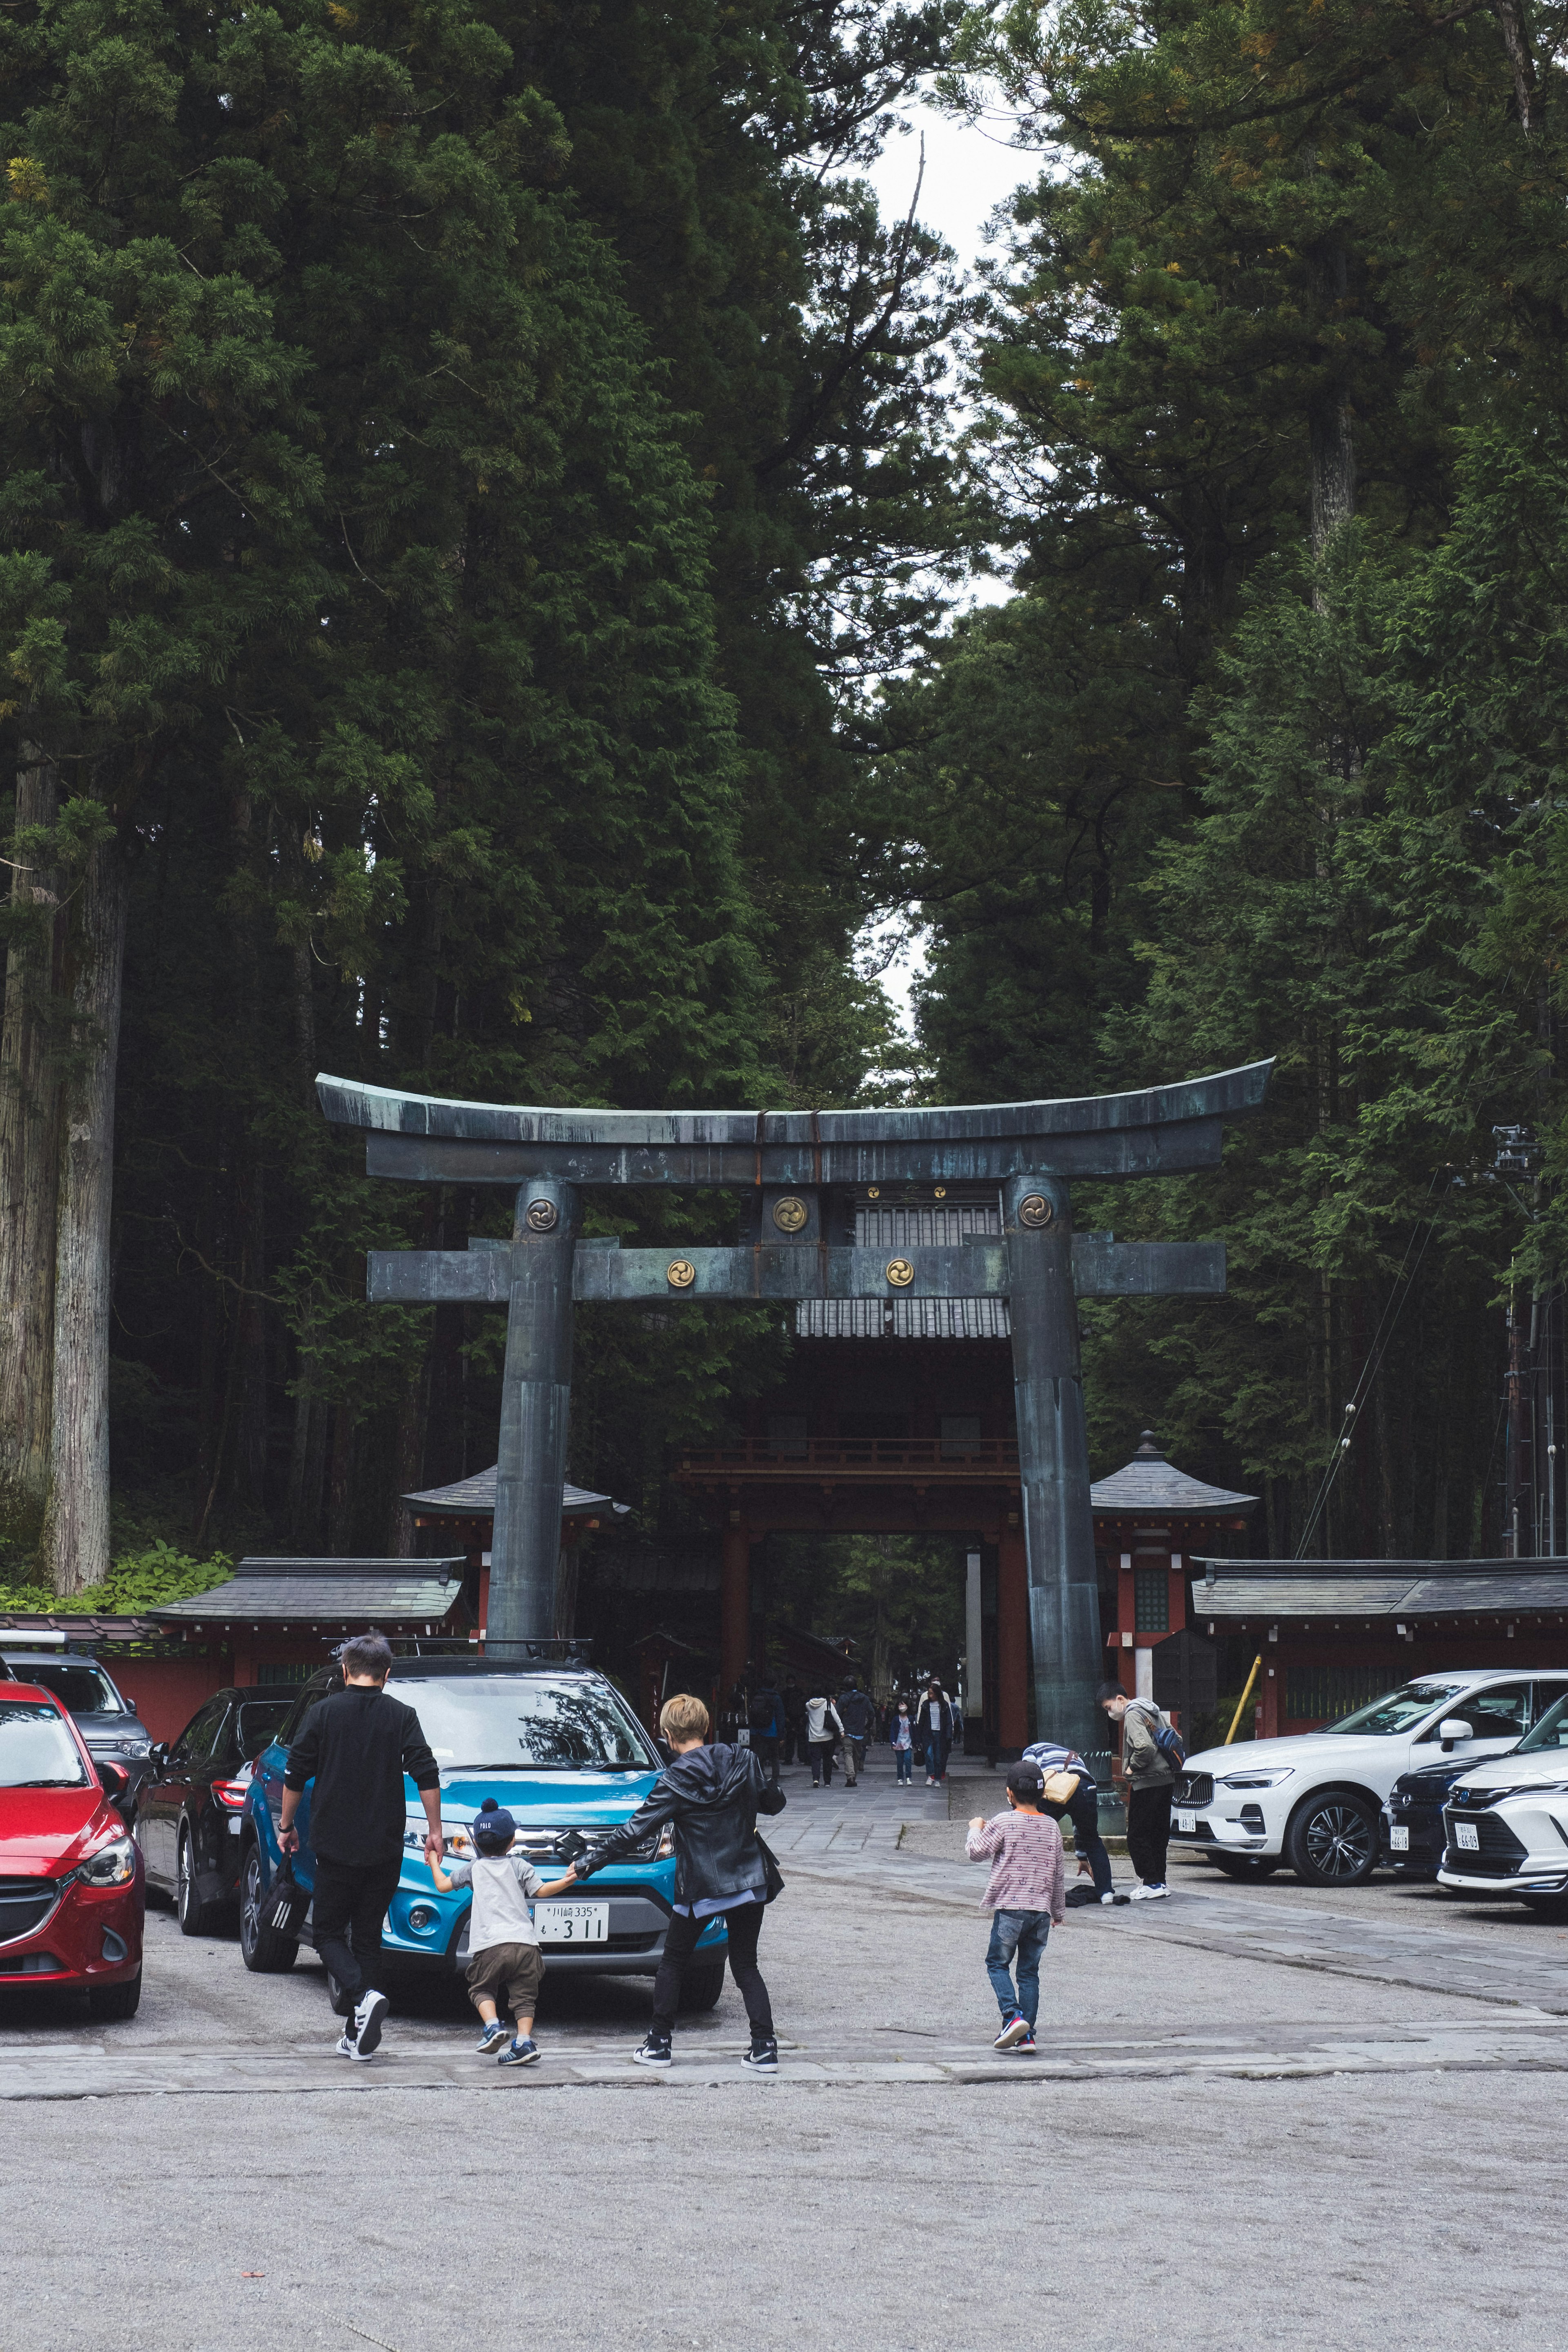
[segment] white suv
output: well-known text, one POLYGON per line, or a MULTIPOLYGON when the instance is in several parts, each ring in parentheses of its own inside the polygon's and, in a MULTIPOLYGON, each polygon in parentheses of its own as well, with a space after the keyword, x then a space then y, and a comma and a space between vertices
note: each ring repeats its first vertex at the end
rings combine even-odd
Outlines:
POLYGON ((1460 1762, 1500 1756, 1568 1691, 1568 1669, 1528 1672, 1462 1671, 1425 1675, 1319 1732, 1210 1748, 1190 1758, 1173 1795, 1173 1843, 1205 1855, 1235 1877, 1267 1877, 1285 1861, 1307 1885, 1342 1887, 1364 1882, 1378 1863, 1380 1809, 1403 1773, 1447 1756, 1460 1762))
POLYGON ((1568 1692, 1545 1712, 1513 1752, 1467 1774, 1451 1789, 1444 1812, 1445 1853, 1438 1883, 1473 1895, 1517 1897, 1547 1916, 1568 1916, 1568 1692))

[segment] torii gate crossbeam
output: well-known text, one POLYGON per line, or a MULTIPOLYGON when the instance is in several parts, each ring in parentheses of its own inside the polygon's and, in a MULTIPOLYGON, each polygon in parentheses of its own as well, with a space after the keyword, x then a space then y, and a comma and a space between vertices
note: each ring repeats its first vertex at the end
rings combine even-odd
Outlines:
POLYGON ((560 1494, 565 1473, 574 1300, 1005 1297, 1009 1301, 1037 1724, 1079 1746, 1099 1746, 1092 1700, 1100 1645, 1076 1302, 1079 1295, 1215 1295, 1226 1288, 1223 1244, 1126 1244, 1071 1231, 1070 1179, 1176 1173, 1218 1164, 1224 1120, 1258 1108, 1272 1065, 1268 1063, 1122 1095, 1014 1105, 839 1112, 638 1111, 516 1108, 405 1095, 323 1075, 317 1090, 330 1121, 367 1130, 367 1172, 405 1181, 507 1185, 515 1192, 511 1242, 471 1242, 467 1251, 372 1253, 367 1294, 374 1301, 504 1305, 508 1319, 488 1634, 490 1654, 515 1657, 552 1630, 560 1494), (831 1194, 898 1181, 997 1183, 1003 1231, 957 1247, 921 1246, 898 1255, 829 1244, 831 1194), (581 1187, 720 1187, 742 1193, 745 1239, 730 1248, 631 1249, 580 1237, 581 1187))

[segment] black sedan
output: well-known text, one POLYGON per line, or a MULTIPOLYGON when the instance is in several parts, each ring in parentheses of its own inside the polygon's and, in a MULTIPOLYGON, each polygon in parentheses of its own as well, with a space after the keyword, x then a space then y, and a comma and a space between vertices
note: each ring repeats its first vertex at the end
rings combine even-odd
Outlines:
POLYGON ((170 1748, 153 1747, 150 1774, 142 1790, 133 1831, 143 1857, 148 1886, 174 1897, 182 1930, 188 1936, 206 1935, 237 1915, 242 1819, 252 1759, 266 1746, 298 1696, 292 1689, 265 1694, 251 1688, 227 1687, 212 1696, 170 1748))
POLYGON ((1405 1774, 1395 1781, 1381 1811, 1381 1865, 1413 1879, 1436 1880, 1443 1860, 1446 1835, 1442 1811, 1452 1786, 1475 1766, 1458 1758, 1447 1758, 1405 1774))

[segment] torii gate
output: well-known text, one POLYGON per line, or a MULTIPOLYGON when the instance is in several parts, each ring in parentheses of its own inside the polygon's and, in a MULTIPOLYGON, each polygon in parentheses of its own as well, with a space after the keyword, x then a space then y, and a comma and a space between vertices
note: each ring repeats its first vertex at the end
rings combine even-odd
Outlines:
POLYGON ((317 1093, 330 1121, 367 1130, 367 1173, 407 1181, 510 1186, 516 1196, 511 1243, 470 1240, 468 1250, 370 1253, 366 1294, 374 1302, 491 1304, 508 1310, 487 1643, 489 1654, 517 1659, 552 1631, 561 1494, 565 1475, 574 1301, 1005 1297, 1009 1301, 1037 1724, 1080 1746, 1101 1745, 1091 1694, 1101 1666, 1077 1296, 1220 1295, 1226 1287, 1224 1244, 1119 1244, 1072 1233, 1069 1181, 1188 1172, 1219 1163, 1223 1120, 1259 1108, 1272 1063, 1262 1064, 1135 1093, 1016 1105, 827 1112, 648 1111, 516 1108, 408 1095, 322 1075, 317 1093), (947 1181, 998 1183, 1003 1231, 954 1246, 917 1246, 900 1254, 829 1244, 826 1196, 837 1188, 947 1181), (732 1189, 746 1198, 741 1244, 670 1252, 580 1237, 580 1188, 649 1185, 732 1189))

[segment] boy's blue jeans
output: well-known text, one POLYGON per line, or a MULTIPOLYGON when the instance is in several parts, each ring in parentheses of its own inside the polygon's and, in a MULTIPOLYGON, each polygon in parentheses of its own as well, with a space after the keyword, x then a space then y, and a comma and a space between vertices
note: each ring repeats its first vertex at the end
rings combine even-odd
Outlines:
POLYGON ((1037 2018, 1039 1990, 1038 1975, 1040 1961, 1046 1948, 1050 1927, 1049 1912, 999 1910, 994 1914, 991 1936, 986 1956, 986 1968, 1005 2021, 1020 2011, 1033 2031, 1037 2018), (1016 1955, 1016 1992, 1009 1971, 1016 1955))

